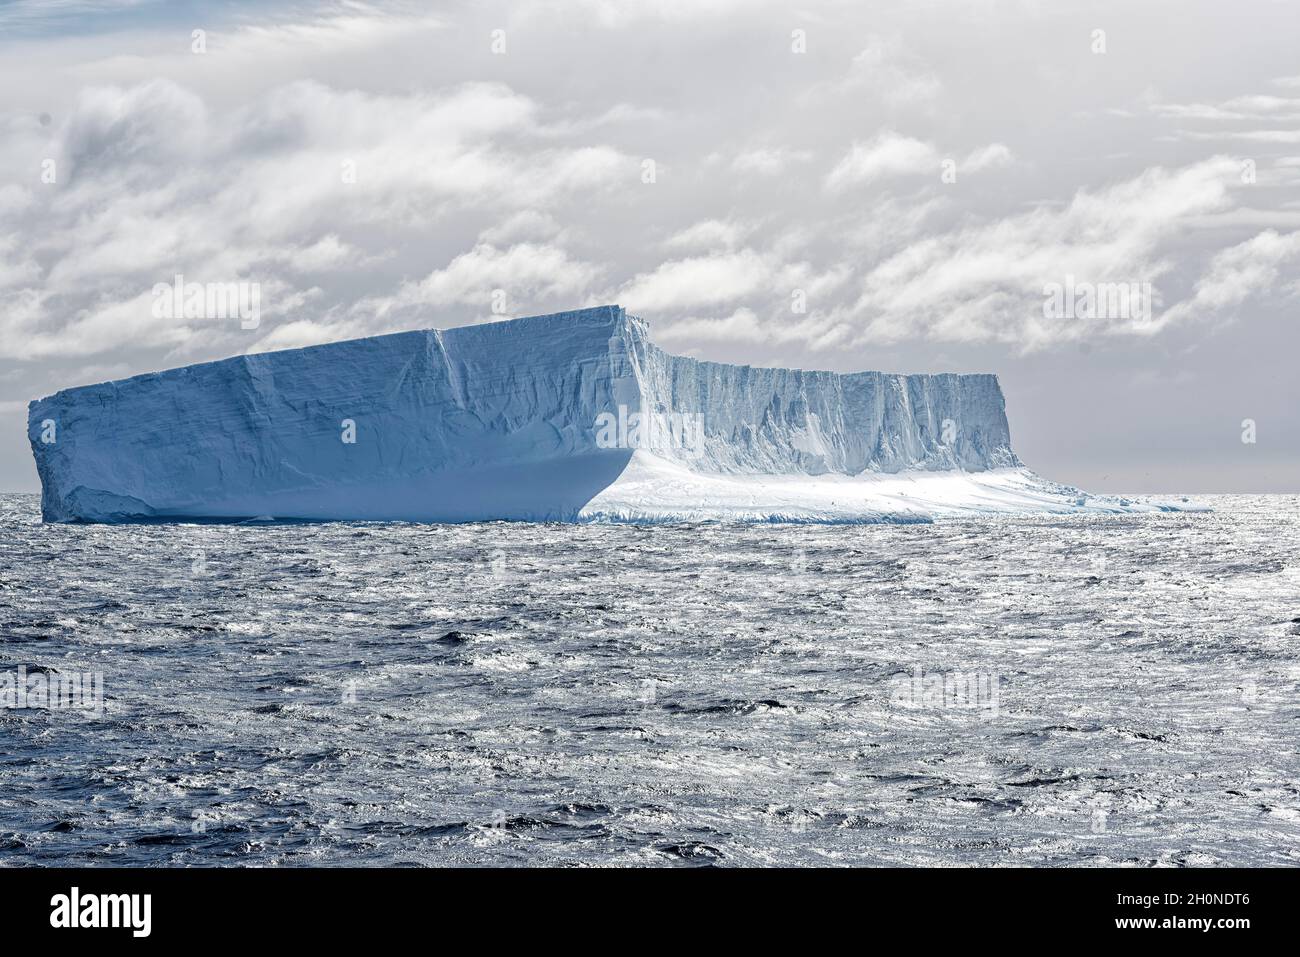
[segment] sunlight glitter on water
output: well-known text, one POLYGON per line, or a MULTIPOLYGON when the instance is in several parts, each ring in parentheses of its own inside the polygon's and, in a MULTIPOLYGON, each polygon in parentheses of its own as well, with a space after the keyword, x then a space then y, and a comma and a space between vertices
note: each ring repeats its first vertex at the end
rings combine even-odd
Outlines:
POLYGON ((1300 758, 1297 754, 1300 600, 1296 497, 1203 497, 1214 513, 953 521, 920 526, 630 526, 484 525, 44 526, 35 496, 0 496, 0 672, 37 668, 103 673, 105 715, 44 708, 0 709, 0 859, 6 863, 201 864, 1295 864, 1300 861, 1300 758))

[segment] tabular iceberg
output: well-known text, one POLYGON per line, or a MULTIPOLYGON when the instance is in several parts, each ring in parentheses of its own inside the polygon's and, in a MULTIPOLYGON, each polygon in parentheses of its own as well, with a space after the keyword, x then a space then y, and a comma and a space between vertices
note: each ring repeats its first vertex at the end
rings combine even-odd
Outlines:
POLYGON ((45 521, 243 520, 571 521, 924 521, 943 516, 1005 512, 1123 511, 1154 508, 1082 493, 1044 481, 1023 466, 1012 450, 1001 391, 995 375, 849 374, 729 365, 669 355, 650 342, 646 324, 615 305, 445 330, 422 330, 235 358, 62 391, 29 405, 29 435, 42 485, 42 510, 45 521))

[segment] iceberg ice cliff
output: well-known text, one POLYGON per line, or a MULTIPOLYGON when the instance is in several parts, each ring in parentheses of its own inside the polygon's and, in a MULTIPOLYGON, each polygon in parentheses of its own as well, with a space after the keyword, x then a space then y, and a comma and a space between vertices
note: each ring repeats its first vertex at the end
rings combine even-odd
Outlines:
POLYGON ((543 521, 925 521, 937 516, 1008 512, 1123 511, 1150 508, 1050 484, 1022 466, 1012 449, 1001 391, 995 375, 837 373, 728 365, 670 355, 649 342, 646 324, 615 305, 445 330, 414 331, 217 361, 62 391, 29 405, 29 435, 42 485, 42 516, 50 522, 276 518, 280 520, 543 521))

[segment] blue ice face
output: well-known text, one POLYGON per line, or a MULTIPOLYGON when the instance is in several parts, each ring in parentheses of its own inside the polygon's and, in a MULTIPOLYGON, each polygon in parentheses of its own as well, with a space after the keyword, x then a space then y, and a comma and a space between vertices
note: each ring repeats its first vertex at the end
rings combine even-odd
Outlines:
POLYGON ((638 449, 707 474, 816 475, 989 468, 1014 464, 999 384, 994 376, 850 374, 725 365, 669 355, 650 343, 646 325, 614 305, 447 330, 422 330, 213 362, 64 391, 31 404, 28 432, 43 485, 43 512, 48 521, 116 521, 183 518, 380 519, 427 521, 575 520, 586 503, 617 479, 638 449))

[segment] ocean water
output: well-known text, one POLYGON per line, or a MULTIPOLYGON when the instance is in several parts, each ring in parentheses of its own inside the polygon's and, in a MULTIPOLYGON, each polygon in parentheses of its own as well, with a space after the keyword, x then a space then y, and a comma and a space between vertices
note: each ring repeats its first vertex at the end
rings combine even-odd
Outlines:
POLYGON ((1300 497, 1201 497, 1215 512, 1090 518, 979 519, 910 526, 629 526, 348 524, 207 526, 42 526, 36 496, 0 495, 0 673, 102 679, 102 711, 46 706, 0 709, 0 864, 13 865, 1275 865, 1300 865, 1300 497))

